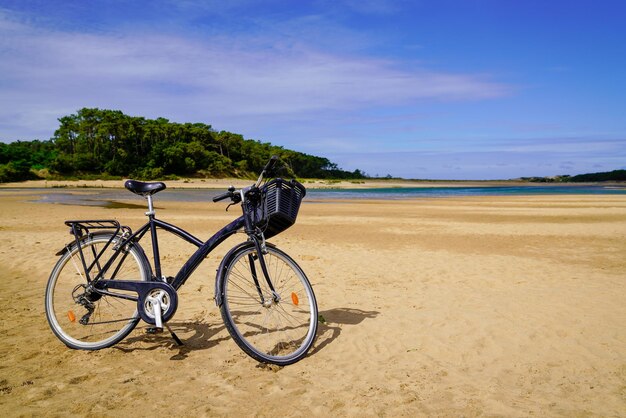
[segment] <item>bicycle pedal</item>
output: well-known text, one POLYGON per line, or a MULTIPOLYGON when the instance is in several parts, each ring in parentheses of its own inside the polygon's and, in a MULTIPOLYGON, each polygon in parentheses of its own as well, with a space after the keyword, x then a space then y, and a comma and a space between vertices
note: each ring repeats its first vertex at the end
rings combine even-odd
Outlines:
POLYGON ((147 328, 146 329, 146 333, 151 334, 156 334, 164 332, 162 327, 149 327, 147 328))

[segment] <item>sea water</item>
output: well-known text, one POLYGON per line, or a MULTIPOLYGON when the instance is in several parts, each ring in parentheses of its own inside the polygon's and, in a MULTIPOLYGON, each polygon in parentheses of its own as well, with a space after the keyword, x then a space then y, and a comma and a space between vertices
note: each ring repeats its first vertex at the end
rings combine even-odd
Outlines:
POLYGON ((308 196, 312 198, 329 199, 400 199, 423 198, 438 198, 468 196, 491 196, 556 195, 572 194, 579 195, 612 194, 626 194, 626 185, 622 187, 593 186, 558 186, 554 185, 542 186, 530 185, 526 186, 472 186, 432 187, 396 188, 352 189, 343 189, 307 190, 308 196))

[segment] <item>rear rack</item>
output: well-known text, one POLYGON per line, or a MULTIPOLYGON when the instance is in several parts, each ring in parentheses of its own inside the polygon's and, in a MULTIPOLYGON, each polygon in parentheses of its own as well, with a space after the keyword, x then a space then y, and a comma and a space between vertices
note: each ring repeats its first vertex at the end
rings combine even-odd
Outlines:
MULTIPOLYGON (((87 282, 90 282, 95 279, 99 279, 110 266, 113 260, 104 260, 103 264, 100 259, 116 237, 120 236, 122 230, 121 239, 116 245, 124 244, 124 238, 132 235, 132 231, 130 227, 120 225, 118 221, 114 220, 71 220, 64 223, 70 227, 70 234, 74 235, 75 241, 81 260, 82 266, 84 270, 87 282), (94 253, 94 259, 88 267, 82 250, 81 239, 86 236, 90 236, 97 232, 93 230, 111 231, 111 237, 101 250, 96 254, 94 253), (92 280, 91 275, 93 268, 97 267, 96 275, 92 280)), ((113 247, 114 251, 118 248, 113 247)))
POLYGON ((70 233, 76 236, 81 237, 88 234, 91 229, 115 229, 114 235, 117 234, 122 227, 117 220, 71 220, 69 221, 65 221, 65 224, 71 228, 70 233))

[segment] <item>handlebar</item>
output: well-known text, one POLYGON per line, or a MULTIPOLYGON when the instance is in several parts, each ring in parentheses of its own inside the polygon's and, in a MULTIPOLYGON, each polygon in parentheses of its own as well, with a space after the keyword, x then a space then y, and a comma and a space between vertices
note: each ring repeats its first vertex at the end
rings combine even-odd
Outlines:
POLYGON ((278 156, 274 155, 270 159, 265 166, 261 172, 255 184, 241 190, 236 190, 233 186, 229 187, 228 191, 212 198, 213 202, 216 202, 230 198, 234 203, 238 203, 249 190, 257 188, 260 186, 266 174, 272 171, 278 161, 278 156))
POLYGON ((228 198, 232 198, 232 191, 231 193, 230 191, 214 197, 212 198, 213 202, 217 202, 228 198))
POLYGON ((275 156, 272 156, 264 168, 262 172, 263 173, 267 173, 273 169, 276 164, 278 160, 278 156, 274 155, 275 156))
POLYGON ((261 172, 257 181, 254 186, 258 188, 260 185, 266 173, 267 173, 273 169, 276 164, 279 158, 275 155, 270 158, 270 159, 261 172))

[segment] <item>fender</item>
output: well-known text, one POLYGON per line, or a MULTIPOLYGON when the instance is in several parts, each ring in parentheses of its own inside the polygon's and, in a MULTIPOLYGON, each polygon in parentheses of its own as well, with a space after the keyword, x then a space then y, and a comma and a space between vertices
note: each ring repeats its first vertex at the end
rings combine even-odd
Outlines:
MULTIPOLYGON (((225 255, 220 264, 217 270, 215 285, 215 296, 214 298, 217 306, 221 307, 223 300, 224 295, 222 285, 222 279, 226 271, 227 266, 229 265, 235 253, 240 250, 246 248, 251 247, 255 247, 255 243, 251 241, 246 241, 239 244, 234 247, 225 255)), ((266 246, 268 247, 277 248, 274 244, 266 242, 266 246)))

